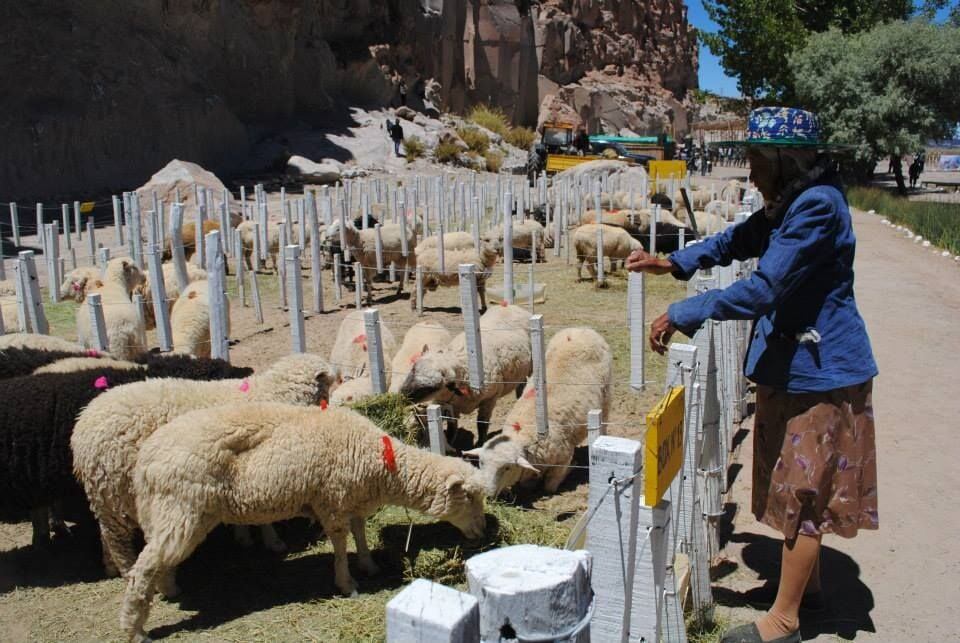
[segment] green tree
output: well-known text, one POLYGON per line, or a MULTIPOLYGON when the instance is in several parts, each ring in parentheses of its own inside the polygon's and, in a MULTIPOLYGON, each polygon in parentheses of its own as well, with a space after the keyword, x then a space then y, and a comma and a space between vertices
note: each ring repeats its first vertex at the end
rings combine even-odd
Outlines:
POLYGON ((810 34, 836 28, 848 33, 862 31, 882 22, 907 18, 913 10, 912 0, 704 0, 703 4, 709 16, 719 27, 717 33, 701 33, 702 40, 719 59, 727 73, 738 78, 740 91, 749 98, 791 101, 794 97, 794 83, 788 64, 789 55, 804 45, 810 34))
POLYGON ((796 90, 801 104, 819 113, 831 142, 856 145, 856 169, 861 178, 871 173, 877 161, 889 155, 893 157, 898 190, 906 192, 899 156, 921 150, 928 139, 949 137, 960 120, 960 102, 956 98, 960 80, 960 28, 914 20, 883 25, 858 34, 845 34, 836 29, 811 36, 805 46, 791 56, 790 66, 796 81, 796 90))

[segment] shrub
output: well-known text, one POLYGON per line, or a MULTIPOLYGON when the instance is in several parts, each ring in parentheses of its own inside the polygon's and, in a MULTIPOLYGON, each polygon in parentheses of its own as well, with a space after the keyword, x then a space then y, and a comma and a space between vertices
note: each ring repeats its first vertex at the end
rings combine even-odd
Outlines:
POLYGON ((418 158, 423 157, 425 152, 425 146, 419 137, 412 135, 403 139, 403 146, 407 162, 411 162, 418 158))
POLYGON ((882 189, 865 187, 853 187, 848 190, 848 198, 851 204, 863 210, 873 210, 895 223, 904 225, 934 244, 955 254, 960 254, 960 205, 955 204, 913 201, 892 194, 882 189))
POLYGON ((499 108, 481 104, 473 107, 469 114, 468 119, 472 122, 485 128, 505 138, 508 134, 511 128, 509 119, 503 111, 499 108))
POLYGON ((488 150, 484 156, 487 171, 495 173, 499 172, 503 163, 503 154, 494 150, 488 150))
POLYGON ((445 141, 439 143, 434 150, 434 158, 437 162, 453 164, 457 162, 461 150, 459 146, 452 142, 445 141))
POLYGON ((460 137, 468 147, 472 151, 482 155, 486 152, 490 144, 490 139, 486 134, 476 127, 461 127, 456 131, 460 137))
POLYGON ((523 150, 528 150, 533 143, 536 137, 536 133, 532 129, 524 127, 512 127, 509 131, 505 138, 508 143, 523 150))

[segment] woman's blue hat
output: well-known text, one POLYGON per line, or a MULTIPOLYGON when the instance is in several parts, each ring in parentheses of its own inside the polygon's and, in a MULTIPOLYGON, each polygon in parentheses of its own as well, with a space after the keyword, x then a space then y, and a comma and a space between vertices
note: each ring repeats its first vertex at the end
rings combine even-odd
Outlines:
POLYGON ((748 118, 746 138, 742 140, 713 143, 718 146, 750 146, 825 149, 846 147, 841 145, 830 144, 823 140, 820 121, 815 113, 797 108, 787 107, 762 107, 752 110, 748 118))

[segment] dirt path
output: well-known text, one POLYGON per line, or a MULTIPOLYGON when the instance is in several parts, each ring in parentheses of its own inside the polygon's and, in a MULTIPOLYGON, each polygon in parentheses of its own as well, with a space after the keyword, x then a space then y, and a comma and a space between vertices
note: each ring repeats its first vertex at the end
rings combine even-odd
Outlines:
MULTIPOLYGON (((856 297, 868 327, 880 372, 874 387, 879 463, 880 531, 863 533, 853 540, 826 537, 822 571, 831 609, 818 621, 808 619, 803 625, 804 640, 829 641, 839 637, 881 641, 916 641, 955 640, 958 620, 955 612, 960 564, 960 543, 957 539, 956 490, 960 485, 960 470, 956 465, 956 424, 960 411, 956 382, 960 337, 956 333, 960 310, 960 266, 906 239, 875 216, 857 212, 853 215, 858 244, 856 267, 856 297)), ((779 575, 776 533, 755 523, 749 509, 751 435, 740 446, 742 468, 731 494, 738 511, 726 553, 740 568, 719 581, 716 594, 722 605, 743 605, 743 592, 779 575)), ((722 607, 717 613, 734 621, 747 621, 757 615, 747 607, 722 607)))

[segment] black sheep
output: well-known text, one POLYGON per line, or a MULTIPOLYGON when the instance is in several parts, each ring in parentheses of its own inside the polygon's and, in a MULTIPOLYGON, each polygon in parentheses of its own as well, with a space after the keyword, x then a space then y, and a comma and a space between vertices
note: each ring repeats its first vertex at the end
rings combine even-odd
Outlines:
POLYGON ((80 513, 89 515, 85 496, 73 473, 70 439, 77 416, 87 404, 104 390, 148 378, 171 377, 199 380, 241 378, 252 373, 252 369, 234 367, 221 360, 198 359, 185 355, 147 355, 143 361, 147 368, 137 370, 95 369, 73 373, 30 375, 0 381, 0 396, 5 402, 0 408, 0 522, 19 522, 30 518, 33 522, 33 541, 35 545, 49 541, 48 510, 62 502, 82 507, 80 513))
POLYGON ((72 351, 54 350, 47 350, 30 348, 10 347, 0 351, 0 380, 28 375, 38 368, 66 358, 83 356, 94 354, 83 350, 72 351))

